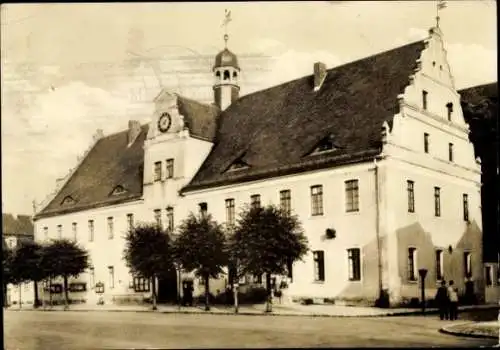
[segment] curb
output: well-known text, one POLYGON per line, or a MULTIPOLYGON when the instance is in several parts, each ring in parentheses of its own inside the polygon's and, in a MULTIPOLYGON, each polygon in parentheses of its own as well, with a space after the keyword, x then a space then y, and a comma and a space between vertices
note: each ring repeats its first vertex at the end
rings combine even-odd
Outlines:
POLYGON ((465 323, 461 323, 446 327, 443 327, 439 329, 439 333, 446 334, 456 336, 474 338, 488 339, 492 339, 499 340, 498 336, 494 336, 485 334, 477 333, 469 333, 465 332, 455 331, 452 328, 456 326, 472 324, 475 322, 463 322, 465 323))

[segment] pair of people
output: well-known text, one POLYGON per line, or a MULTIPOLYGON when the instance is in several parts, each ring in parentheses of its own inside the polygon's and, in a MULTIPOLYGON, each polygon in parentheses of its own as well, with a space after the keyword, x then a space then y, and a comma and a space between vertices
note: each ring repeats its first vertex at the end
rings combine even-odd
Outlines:
POLYGON ((447 319, 453 320, 457 320, 458 316, 458 292, 454 285, 454 281, 450 279, 448 287, 446 285, 446 281, 442 280, 440 288, 439 286, 435 299, 438 305, 440 317, 441 320, 447 319))

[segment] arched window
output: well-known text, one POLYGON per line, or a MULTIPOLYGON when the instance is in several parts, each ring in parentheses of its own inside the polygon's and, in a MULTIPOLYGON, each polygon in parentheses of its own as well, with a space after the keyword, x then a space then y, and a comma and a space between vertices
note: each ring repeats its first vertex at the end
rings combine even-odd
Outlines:
POLYGON ((216 73, 216 77, 219 78, 220 78, 221 74, 220 76, 220 71, 217 71, 216 73))
POLYGON ((233 78, 237 78, 237 72, 233 72, 233 78))
POLYGON ((223 80, 229 80, 230 78, 230 72, 227 70, 225 70, 224 73, 223 80))

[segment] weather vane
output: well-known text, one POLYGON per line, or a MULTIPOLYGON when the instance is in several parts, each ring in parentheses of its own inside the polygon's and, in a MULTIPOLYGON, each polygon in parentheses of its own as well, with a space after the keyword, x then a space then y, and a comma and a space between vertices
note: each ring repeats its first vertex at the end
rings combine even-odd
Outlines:
POLYGON ((446 1, 444 0, 437 0, 436 13, 436 27, 439 28, 439 22, 440 20, 439 11, 447 7, 446 1))
POLYGON ((226 9, 225 12, 225 17, 222 26, 224 26, 224 30, 225 34, 224 33, 225 48, 227 48, 227 42, 229 38, 228 34, 227 33, 227 27, 228 23, 232 20, 231 17, 231 11, 226 9))

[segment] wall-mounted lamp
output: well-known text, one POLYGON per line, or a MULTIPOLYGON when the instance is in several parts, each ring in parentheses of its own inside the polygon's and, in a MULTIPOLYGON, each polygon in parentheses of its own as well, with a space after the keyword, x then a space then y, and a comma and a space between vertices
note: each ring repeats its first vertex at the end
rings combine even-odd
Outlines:
POLYGON ((453 252, 453 247, 450 245, 449 244, 448 250, 450 254, 453 252))
POLYGON ((328 239, 332 239, 336 237, 336 231, 337 230, 328 228, 327 230, 326 228, 326 238, 328 239))

